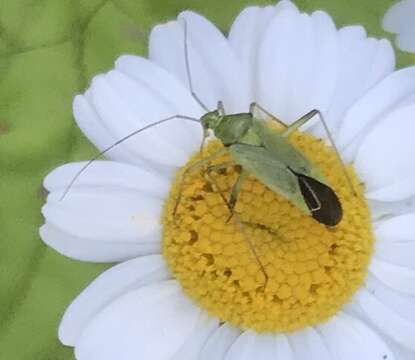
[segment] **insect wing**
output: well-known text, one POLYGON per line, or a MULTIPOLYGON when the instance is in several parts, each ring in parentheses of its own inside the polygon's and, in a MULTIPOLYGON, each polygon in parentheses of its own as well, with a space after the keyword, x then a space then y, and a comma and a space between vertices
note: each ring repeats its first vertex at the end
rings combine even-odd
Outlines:
POLYGON ((323 183, 326 183, 325 177, 316 166, 315 166, 297 149, 284 138, 269 127, 266 122, 255 119, 253 125, 254 130, 259 136, 265 148, 277 159, 292 169, 297 173, 304 174, 318 180, 323 183))
POLYGON ((243 144, 235 144, 228 148, 229 151, 236 163, 240 165, 273 191, 282 195, 295 205, 310 215, 309 209, 303 197, 297 177, 294 173, 289 170, 285 164, 277 159, 266 149, 262 147, 243 144))

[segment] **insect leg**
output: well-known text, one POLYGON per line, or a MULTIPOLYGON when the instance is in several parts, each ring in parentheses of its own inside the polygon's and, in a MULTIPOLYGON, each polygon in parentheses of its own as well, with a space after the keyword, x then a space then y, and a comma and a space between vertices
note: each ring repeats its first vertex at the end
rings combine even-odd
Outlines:
POLYGON ((312 119, 315 115, 320 114, 320 111, 313 109, 288 126, 285 130, 281 135, 285 137, 287 137, 292 133, 298 129, 300 127, 312 119))
POLYGON ((234 162, 227 162, 225 163, 213 165, 207 167, 205 173, 208 178, 209 181, 213 183, 220 195, 222 199, 231 212, 231 208, 229 202, 226 198, 219 186, 215 178, 211 176, 211 172, 216 171, 227 168, 230 166, 235 165, 234 162))
POLYGON ((283 122, 270 112, 263 108, 262 106, 255 102, 254 102, 250 104, 250 113, 253 114, 254 114, 255 110, 256 109, 260 110, 262 113, 269 117, 280 125, 287 129, 288 125, 283 122))
POLYGON ((199 150, 200 155, 204 156, 203 155, 204 145, 205 145, 207 137, 208 137, 208 133, 206 129, 204 128, 203 127, 203 132, 202 139, 199 150))
MULTIPOLYGON (((217 181, 210 175, 213 167, 211 167, 209 172, 207 168, 206 174, 210 180, 215 186, 225 204, 231 212, 231 216, 228 221, 233 217, 234 217, 236 223, 239 227, 242 234, 249 248, 261 270, 265 278, 264 287, 265 288, 267 284, 269 278, 264 266, 260 259, 258 254, 254 245, 251 241, 249 237, 245 232, 243 223, 240 218, 238 214, 234 213, 232 204, 228 201, 218 185, 217 181)), ((222 164, 218 164, 215 169, 216 170, 221 168, 225 168, 229 166, 229 163, 222 164)), ((237 184, 241 178, 242 172, 237 179, 237 184)), ((243 179, 245 176, 243 174, 243 179)))
POLYGON ((289 136, 292 132, 296 130, 304 124, 310 120, 316 115, 318 115, 320 120, 322 123, 325 131, 328 137, 330 144, 334 150, 338 161, 341 165, 344 174, 352 193, 357 197, 357 193, 354 187, 345 165, 335 144, 334 140, 325 120, 322 114, 319 110, 313 109, 290 125, 281 135, 285 137, 289 136))
POLYGON ((209 156, 187 167, 184 171, 181 177, 179 185, 178 196, 177 196, 173 212, 173 215, 177 214, 176 213, 182 197, 182 192, 185 178, 193 171, 194 171, 207 164, 207 163, 224 154, 227 152, 227 148, 221 148, 221 149, 215 152, 209 156))
POLYGON ((190 68, 189 54, 188 51, 188 32, 187 23, 185 19, 183 19, 184 29, 184 52, 186 71, 190 91, 192 96, 197 102, 206 112, 210 111, 208 108, 197 95, 195 91, 194 90, 193 85, 190 68))
POLYGON ((246 171, 242 170, 233 186, 231 191, 229 203, 230 203, 231 209, 230 208, 231 213, 227 221, 228 223, 230 220, 234 215, 234 208, 236 204, 239 193, 240 193, 242 184, 248 174, 246 171))

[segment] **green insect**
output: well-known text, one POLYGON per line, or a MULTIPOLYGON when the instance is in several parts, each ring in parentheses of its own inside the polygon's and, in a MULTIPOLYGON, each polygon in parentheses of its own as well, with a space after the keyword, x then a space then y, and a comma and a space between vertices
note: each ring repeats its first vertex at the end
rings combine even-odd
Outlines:
MULTIPOLYGON (((187 24, 184 19, 184 57, 188 81, 191 94, 194 98, 207 112, 199 119, 183 115, 175 115, 155 122, 133 132, 116 142, 92 158, 74 177, 63 193, 61 200, 65 197, 76 180, 91 163, 121 143, 138 134, 152 127, 170 121, 178 119, 197 122, 202 125, 203 133, 202 149, 210 129, 214 136, 222 142, 224 148, 187 168, 182 177, 191 171, 207 165, 211 161, 225 153, 229 154, 234 161, 233 165, 240 165, 242 171, 231 191, 229 200, 224 199, 233 217, 233 211, 244 179, 249 173, 255 177, 273 191, 283 196, 297 207, 321 223, 330 226, 335 226, 341 221, 343 213, 341 203, 335 192, 329 186, 326 179, 319 169, 298 150, 286 140, 289 135, 318 114, 340 163, 341 159, 327 126, 319 110, 312 110, 290 125, 286 125, 255 102, 251 104, 249 113, 226 114, 223 106, 220 101, 216 110, 210 111, 199 98, 193 88, 188 51, 187 24), (268 117, 281 124, 285 128, 281 133, 277 133, 269 128, 266 122, 254 116, 255 110, 259 110, 268 117)), ((207 167, 209 171, 227 167, 230 163, 207 167)), ((353 185, 342 163, 345 175, 353 191, 353 185)), ((176 211, 182 197, 180 190, 174 211, 176 211)))
MULTIPOLYGON (((172 120, 186 120, 201 123, 204 135, 201 146, 202 150, 209 131, 213 132, 214 136, 221 141, 224 147, 218 151, 187 167, 183 174, 174 210, 176 212, 181 200, 183 180, 187 174, 201 168, 205 168, 208 175, 212 171, 230 166, 239 165, 241 170, 228 198, 223 193, 219 191, 230 212, 230 218, 235 215, 239 223, 241 223, 237 216, 233 211, 243 182, 247 175, 252 175, 273 191, 283 196, 294 205, 311 216, 317 221, 328 226, 335 226, 341 221, 343 213, 341 202, 332 188, 328 185, 325 177, 318 168, 287 140, 289 135, 315 116, 319 115, 340 163, 341 159, 325 122, 318 110, 312 110, 293 123, 287 126, 255 102, 251 104, 249 113, 226 114, 223 106, 220 101, 216 110, 210 111, 197 96, 193 89, 187 45, 187 25, 184 21, 185 57, 185 63, 190 91, 195 100, 207 111, 200 119, 182 115, 175 115, 155 122, 133 132, 116 142, 98 154, 83 166, 75 176, 65 190, 61 198, 64 198, 76 180, 91 163, 119 144, 150 128, 172 120), (271 129, 265 121, 254 115, 256 110, 260 110, 263 114, 284 126, 284 130, 278 133, 271 129), (232 162, 218 165, 208 165, 213 160, 226 153, 230 155, 232 162)), ((266 272, 251 242, 247 239, 249 245, 266 278, 266 272)), ((353 191, 352 184, 343 165, 344 173, 353 191)), ((209 176, 213 183, 213 178, 209 176)))
MULTIPOLYGON (((183 178, 187 173, 207 164, 227 152, 234 162, 210 166, 207 170, 216 170, 233 165, 239 165, 242 169, 231 191, 230 197, 227 203, 232 215, 244 179, 247 175, 251 174, 273 191, 283 196, 292 203, 319 222, 329 226, 335 226, 341 221, 343 212, 341 204, 335 192, 328 186, 325 178, 321 171, 298 150, 288 142, 287 138, 290 134, 315 116, 320 114, 318 110, 312 110, 289 126, 284 125, 285 129, 282 133, 275 133, 265 122, 254 117, 255 107, 267 113, 259 104, 252 103, 250 112, 237 114, 226 115, 220 102, 218 109, 204 114, 200 120, 206 137, 208 130, 212 130, 216 138, 220 140, 224 147, 207 158, 203 159, 186 169, 183 178)), ((175 208, 176 211, 180 201, 181 190, 175 208)), ((280 123, 276 118, 271 117, 280 123)))

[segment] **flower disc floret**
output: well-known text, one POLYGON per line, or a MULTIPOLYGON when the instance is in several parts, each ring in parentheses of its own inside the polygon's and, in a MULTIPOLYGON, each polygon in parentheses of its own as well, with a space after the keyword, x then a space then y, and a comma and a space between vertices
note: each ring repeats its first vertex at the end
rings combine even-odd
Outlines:
MULTIPOLYGON (((293 331, 323 322, 340 310, 351 298, 361 285, 367 273, 368 263, 373 250, 373 238, 370 213, 363 194, 363 187, 351 166, 347 168, 357 195, 353 194, 333 150, 322 141, 310 135, 297 132, 289 140, 310 159, 325 175, 330 185, 339 196, 344 212, 342 221, 336 227, 327 227, 317 222, 278 194, 272 191, 251 175, 244 182, 235 207, 236 215, 229 221, 229 211, 223 200, 222 195, 227 198, 241 168, 232 166, 208 174, 205 167, 189 173, 184 178, 180 203, 174 213, 183 172, 186 168, 220 148, 220 143, 215 140, 208 143, 203 154, 195 154, 184 168, 178 172, 165 206, 163 222, 164 226, 163 253, 171 270, 180 282, 185 292, 197 303, 213 315, 236 326, 261 332, 276 331, 293 331), (268 277, 267 282, 260 265, 250 249, 247 239, 253 244, 268 277)), ((227 154, 210 164, 219 164, 232 161, 227 154)))

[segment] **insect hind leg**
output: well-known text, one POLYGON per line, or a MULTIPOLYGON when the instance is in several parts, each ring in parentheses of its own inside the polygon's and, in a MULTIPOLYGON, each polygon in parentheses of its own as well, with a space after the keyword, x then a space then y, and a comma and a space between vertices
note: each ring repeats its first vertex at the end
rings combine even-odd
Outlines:
POLYGON ((186 168, 181 176, 178 188, 178 196, 177 196, 173 210, 173 215, 176 215, 182 196, 183 187, 185 178, 193 171, 197 170, 216 158, 219 157, 227 152, 227 148, 222 148, 209 156, 196 162, 192 164, 186 168))
POLYGON ((289 126, 279 119, 269 111, 257 103, 255 102, 254 102, 250 104, 250 108, 249 112, 253 115, 254 115, 256 109, 260 110, 262 113, 269 117, 274 121, 285 128, 289 128, 287 127, 289 126))
POLYGON ((333 137, 323 116, 321 112, 317 109, 313 109, 291 124, 282 134, 282 136, 287 137, 293 132, 300 128, 303 125, 309 121, 317 115, 322 123, 325 131, 329 140, 330 144, 334 150, 336 157, 342 168, 342 170, 353 195, 357 197, 357 193, 354 187, 350 177, 346 169, 346 167, 342 159, 339 151, 334 141, 333 137))

